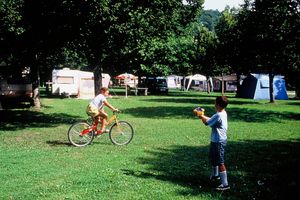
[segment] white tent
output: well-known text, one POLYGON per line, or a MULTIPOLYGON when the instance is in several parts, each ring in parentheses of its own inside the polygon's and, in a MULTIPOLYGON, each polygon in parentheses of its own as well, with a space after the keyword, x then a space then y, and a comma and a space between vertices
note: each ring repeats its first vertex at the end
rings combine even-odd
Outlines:
POLYGON ((165 78, 167 78, 167 82, 168 88, 173 88, 171 89, 180 88, 181 86, 181 80, 184 78, 181 76, 174 75, 170 75, 165 78))
MULTIPOLYGON (((52 94, 56 95, 60 95, 75 96, 82 99, 90 99, 94 97, 95 96, 94 85, 94 76, 93 72, 82 71, 78 70, 71 70, 68 68, 63 69, 56 70, 55 68, 52 72, 52 94)), ((104 87, 108 87, 110 79, 110 76, 107 74, 103 74, 102 72, 102 86, 104 87)))
POLYGON ((187 91, 192 87, 197 90, 205 91, 207 88, 207 79, 204 75, 198 74, 194 74, 196 75, 191 75, 184 78, 184 80, 183 84, 184 90, 188 90, 187 91))

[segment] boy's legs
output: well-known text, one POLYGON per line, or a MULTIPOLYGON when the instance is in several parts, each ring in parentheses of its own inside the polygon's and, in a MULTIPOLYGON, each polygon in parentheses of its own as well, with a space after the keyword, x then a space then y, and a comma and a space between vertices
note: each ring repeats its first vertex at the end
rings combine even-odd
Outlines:
POLYGON ((88 115, 92 116, 94 121, 96 121, 98 125, 99 120, 101 123, 101 130, 99 130, 97 134, 100 134, 104 132, 106 127, 106 122, 108 115, 109 114, 105 113, 103 109, 99 109, 94 106, 90 105, 88 105, 87 110, 88 111, 86 111, 88 115))
POLYGON ((220 143, 219 144, 219 172, 222 184, 217 187, 216 189, 219 190, 225 190, 230 189, 228 182, 227 175, 227 173, 226 168, 224 162, 225 164, 224 154, 225 156, 225 150, 226 142, 222 142, 220 143))
POLYGON ((221 180, 223 186, 228 186, 227 173, 226 168, 224 164, 222 164, 219 166, 220 172, 219 171, 221 180))
POLYGON ((210 147, 210 151, 209 154, 212 165, 213 166, 212 171, 211 179, 214 180, 215 180, 220 176, 222 184, 215 189, 219 190, 224 190, 229 189, 227 177, 227 173, 226 168, 224 163, 224 159, 225 149, 226 143, 214 143, 212 142, 210 147))
POLYGON ((218 143, 211 142, 210 145, 209 153, 209 157, 212 167, 212 169, 210 177, 211 180, 215 180, 219 179, 219 158, 218 154, 219 156, 218 149, 218 143))
POLYGON ((103 111, 105 110, 99 110, 98 120, 102 121, 101 122, 101 131, 100 129, 99 134, 103 133, 105 131, 106 125, 108 114, 103 111))

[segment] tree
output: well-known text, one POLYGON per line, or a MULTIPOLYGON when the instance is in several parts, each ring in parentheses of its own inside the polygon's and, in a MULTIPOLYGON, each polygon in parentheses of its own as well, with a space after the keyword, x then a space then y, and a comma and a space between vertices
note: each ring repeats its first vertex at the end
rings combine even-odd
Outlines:
MULTIPOLYGON (((181 1, 174 0, 166 1, 131 0, 127 1, 95 0, 86 1, 64 0, 40 1, 26 0, 3 0, 0 5, 1 27, 0 33, 1 53, 1 60, 10 65, 25 66, 31 66, 33 87, 38 90, 39 76, 41 72, 51 71, 52 66, 46 65, 56 65, 62 62, 69 63, 65 58, 70 58, 89 63, 89 69, 94 71, 96 93, 100 87, 101 79, 100 73, 104 70, 111 72, 127 70, 143 73, 166 73, 170 71, 169 63, 173 62, 173 56, 169 57, 162 49, 169 50, 168 44, 172 44, 172 39, 182 35, 185 26, 198 17, 204 0, 188 0, 188 5, 183 5, 181 1), (69 52, 74 52, 74 56, 70 56, 69 52)), ((38 100, 38 91, 34 89, 36 99, 38 100)))
POLYGON ((142 1, 138 0, 122 1, 95 1, 86 1, 86 13, 81 16, 83 22, 80 31, 80 37, 75 42, 81 45, 79 48, 84 52, 95 73, 96 92, 100 81, 96 80, 102 70, 108 71, 114 73, 127 71, 142 74, 148 73, 163 74, 169 72, 168 59, 168 55, 161 51, 161 49, 167 49, 166 45, 171 38, 182 33, 182 27, 195 19, 203 2, 202 0, 190 0, 188 5, 184 6, 181 1, 142 1))
POLYGON ((20 67, 29 66, 31 71, 31 80, 33 84, 33 97, 36 107, 40 107, 39 98, 39 89, 38 91, 40 77, 39 75, 44 65, 47 58, 60 52, 62 47, 63 47, 76 36, 76 33, 78 33, 76 23, 79 21, 76 12, 70 11, 70 4, 66 3, 67 1, 54 0, 50 2, 42 0, 40 1, 24 0, 3 0, 0 5, 1 27, 0 35, 1 39, 1 62, 5 62, 7 65, 20 67))
POLYGON ((181 38, 184 30, 184 27, 196 18, 203 2, 202 0, 190 0, 188 5, 183 5, 181 1, 134 1, 129 7, 127 12, 122 12, 121 20, 119 26, 121 28, 116 36, 118 38, 122 38, 122 41, 126 41, 121 48, 121 59, 128 68, 140 74, 165 74, 170 72, 170 62, 176 65, 174 62, 175 47, 173 42, 175 41, 177 37, 181 38))
POLYGON ((291 0, 283 1, 277 0, 273 1, 263 0, 253 0, 255 1, 246 0, 242 9, 237 12, 233 12, 233 16, 225 10, 216 28, 216 31, 220 42, 218 46, 218 59, 220 64, 227 65, 236 72, 247 74, 248 72, 268 73, 270 78, 270 102, 274 102, 273 87, 273 79, 275 74, 283 74, 289 76, 292 74, 299 74, 299 47, 299 21, 300 17, 299 12, 299 0, 291 0), (231 18, 234 20, 229 20, 231 18))
POLYGON ((199 19, 202 25, 206 27, 209 31, 215 32, 215 28, 218 22, 221 15, 221 13, 217 10, 203 10, 201 13, 200 18, 201 19, 199 19))
MULTIPOLYGON (((233 8, 226 7, 226 8, 221 14, 218 24, 216 26, 216 33, 218 40, 214 53, 216 58, 217 66, 215 67, 215 71, 217 75, 230 74, 235 73, 240 80, 241 72, 241 63, 240 54, 239 37, 237 30, 236 32, 237 20, 237 15, 240 10, 233 8)), ((240 87, 239 82, 238 80, 237 89, 241 88, 240 87)), ((222 86, 222 95, 224 92, 222 86)))
POLYGON ((298 0, 288 0, 284 1, 276 0, 272 1, 264 0, 256 0, 253 2, 247 1, 243 9, 239 14, 236 32, 239 38, 237 46, 239 46, 240 55, 243 65, 243 72, 248 71, 264 73, 268 73, 270 81, 270 102, 274 102, 273 87, 273 79, 275 74, 286 74, 287 71, 299 71, 299 31, 299 18, 300 4, 298 0))

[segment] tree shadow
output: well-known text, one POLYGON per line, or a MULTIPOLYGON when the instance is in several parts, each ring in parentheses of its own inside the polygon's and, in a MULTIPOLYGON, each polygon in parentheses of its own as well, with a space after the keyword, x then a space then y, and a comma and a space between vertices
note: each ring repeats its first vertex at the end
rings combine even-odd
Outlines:
MULTIPOLYGON (((147 99, 143 99, 143 101, 156 102, 177 103, 187 103, 202 104, 199 106, 206 104, 211 105, 209 104, 214 105, 216 97, 221 95, 222 94, 214 93, 208 94, 204 92, 200 92, 198 93, 194 92, 178 91, 171 91, 167 97, 151 98, 147 99)), ((229 105, 235 105, 264 104, 269 101, 263 100, 257 100, 246 98, 238 98, 232 93, 226 93, 225 96, 227 96, 229 101, 229 105)), ((291 99, 287 100, 281 100, 279 101, 284 101, 284 104, 293 105, 300 105, 300 100, 299 102, 295 102, 295 100, 291 99)))
POLYGON ((296 101, 290 101, 286 104, 294 106, 300 106, 300 101, 294 102, 296 101))
POLYGON ((187 98, 183 97, 177 98, 165 98, 161 97, 163 98, 148 99, 144 99, 141 101, 153 102, 158 103, 185 103, 194 104, 195 106, 200 105, 198 106, 205 105, 214 105, 214 103, 215 99, 203 98, 187 98))
MULTIPOLYGON (((187 97, 204 97, 217 98, 215 97, 219 96, 223 94, 215 92, 211 93, 208 93, 204 91, 196 91, 194 90, 190 91, 174 90, 169 90, 168 96, 174 96, 178 97, 179 96, 184 97, 182 96, 187 97)), ((235 95, 235 93, 226 93, 225 95, 227 96, 234 97, 235 95)))
POLYGON ((70 142, 58 140, 53 140, 55 141, 46 141, 46 142, 48 145, 57 147, 60 146, 72 146, 72 144, 70 142))
MULTIPOLYGON (((181 97, 173 98, 166 98, 144 99, 141 101, 156 102, 175 103, 190 103, 201 106, 206 105, 214 105, 215 103, 215 96, 212 98, 205 96, 199 96, 196 98, 188 98, 185 96, 181 97)), ((257 104, 261 104, 261 102, 253 100, 246 100, 248 99, 242 100, 238 100, 234 97, 228 98, 230 106, 231 105, 242 105, 257 104)))
POLYGON ((236 121, 255 122, 280 122, 281 119, 298 120, 300 120, 300 114, 298 114, 291 112, 282 112, 268 111, 264 111, 255 109, 237 108, 231 108, 226 112, 228 112, 229 120, 236 121))
POLYGON ((0 106, 1 110, 4 109, 24 109, 32 107, 32 101, 31 103, 28 99, 12 98, 0 98, 0 106))
MULTIPOLYGON (((241 108, 231 108, 227 110, 229 121, 237 121, 254 122, 258 122, 262 123, 267 122, 276 122, 280 123, 280 119, 300 120, 300 114, 295 113, 291 112, 279 112, 264 110, 253 109, 241 108)), ((196 118, 192 112, 195 107, 187 106, 176 107, 170 106, 157 106, 155 107, 140 107, 124 109, 124 113, 127 113, 135 117, 140 118, 153 118, 162 119, 166 118, 181 119, 183 118, 188 119, 196 118)), ((208 107, 205 107, 206 111, 205 112, 209 117, 215 113, 215 108, 212 106, 208 107)))
POLYGON ((177 192, 181 196, 196 195, 206 194, 215 197, 221 196, 225 199, 287 199, 293 195, 296 195, 297 189, 299 185, 299 177, 298 169, 300 154, 300 140, 291 142, 285 141, 251 141, 229 142, 227 148, 226 160, 228 173, 228 177, 231 188, 230 190, 222 193, 213 190, 217 183, 213 184, 208 179, 210 172, 210 166, 207 159, 208 151, 208 146, 197 147, 193 146, 184 146, 178 145, 146 151, 146 156, 138 158, 139 164, 144 165, 144 170, 136 170, 130 167, 122 170, 125 175, 132 176, 143 179, 155 179, 180 185, 185 188, 177 192))
POLYGON ((16 109, 14 110, 1 110, 0 113, 0 120, 1 118, 0 124, 1 130, 8 131, 21 130, 30 127, 54 127, 58 125, 59 124, 71 124, 79 120, 81 116, 70 115, 63 113, 58 113, 46 114, 42 112, 31 110, 20 110, 16 109))

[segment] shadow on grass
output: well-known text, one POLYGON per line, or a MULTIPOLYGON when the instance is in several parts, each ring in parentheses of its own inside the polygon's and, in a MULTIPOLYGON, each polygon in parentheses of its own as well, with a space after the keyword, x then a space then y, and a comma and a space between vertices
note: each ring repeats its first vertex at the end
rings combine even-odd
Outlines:
MULTIPOLYGON (((177 97, 181 96, 188 97, 209 97, 215 99, 213 98, 217 98, 216 97, 221 95, 221 92, 218 92, 208 93, 204 91, 197 91, 193 90, 189 91, 175 90, 169 90, 168 96, 172 96, 177 97)), ((226 93, 225 96, 232 97, 236 96, 235 95, 235 93, 226 93)))
POLYGON ((178 191, 178 195, 183 196, 195 196, 203 194, 211 195, 214 197, 221 197, 225 199, 287 199, 296 193, 299 186, 299 175, 298 170, 300 154, 300 140, 296 141, 255 141, 229 142, 227 148, 226 160, 228 173, 228 177, 231 188, 230 190, 222 193, 212 190, 218 183, 211 183, 208 179, 210 172, 210 166, 207 159, 208 151, 208 146, 201 147, 183 146, 174 146, 147 151, 145 157, 138 158, 138 162, 144 166, 145 170, 137 171, 129 168, 123 169, 123 173, 126 175, 144 179, 154 179, 169 182, 183 186, 185 189, 178 191))
POLYGON ((0 113, 0 120, 1 118, 0 124, 1 130, 9 130, 7 131, 19 130, 24 129, 30 127, 54 127, 58 125, 59 124, 71 124, 78 120, 80 118, 79 116, 69 115, 64 113, 60 113, 46 114, 42 112, 30 110, 19 110, 15 109, 17 110, 1 110, 0 113))
MULTIPOLYGON (((142 101, 154 102, 171 103, 184 103, 195 104, 195 106, 212 105, 216 104, 215 103, 215 97, 211 98, 209 98, 206 96, 200 96, 199 94, 198 98, 187 98, 186 96, 175 98, 168 98, 164 97, 160 98, 143 99, 142 101)), ((257 104, 261 104, 261 102, 247 99, 243 100, 237 100, 237 99, 233 97, 228 99, 230 105, 242 105, 257 104)))
POLYGON ((300 101, 295 102, 297 101, 291 101, 286 104, 294 106, 300 106, 300 101))
POLYGON ((161 97, 163 98, 158 98, 144 99, 141 101, 153 102, 158 103, 156 102, 163 103, 185 103, 194 104, 196 106, 202 106, 199 104, 206 105, 214 105, 214 99, 204 98, 187 98, 183 97, 177 98, 169 98, 161 97))
MULTIPOLYGON (((238 108, 231 108, 227 110, 228 116, 230 121, 235 121, 258 122, 262 122, 260 123, 269 122, 280 122, 281 119, 300 120, 300 114, 289 112, 280 112, 261 110, 254 109, 238 108)), ((131 108, 123 110, 126 113, 138 118, 154 118, 158 119, 169 118, 180 119, 184 118, 186 119, 191 118, 191 119, 195 117, 192 111, 195 107, 191 107, 187 106, 185 107, 159 106, 154 107, 141 107, 131 108)), ((207 116, 211 116, 215 113, 215 109, 212 105, 211 107, 205 107, 207 116)))
POLYGON ((46 142, 48 145, 57 147, 60 146, 73 146, 70 142, 57 140, 53 140, 55 141, 46 141, 46 142))
POLYGON ((227 110, 229 118, 229 120, 236 121, 255 122, 280 122, 281 119, 298 120, 300 120, 300 115, 298 112, 297 114, 292 112, 283 112, 267 111, 263 111, 255 109, 237 108, 231 108, 227 110))

